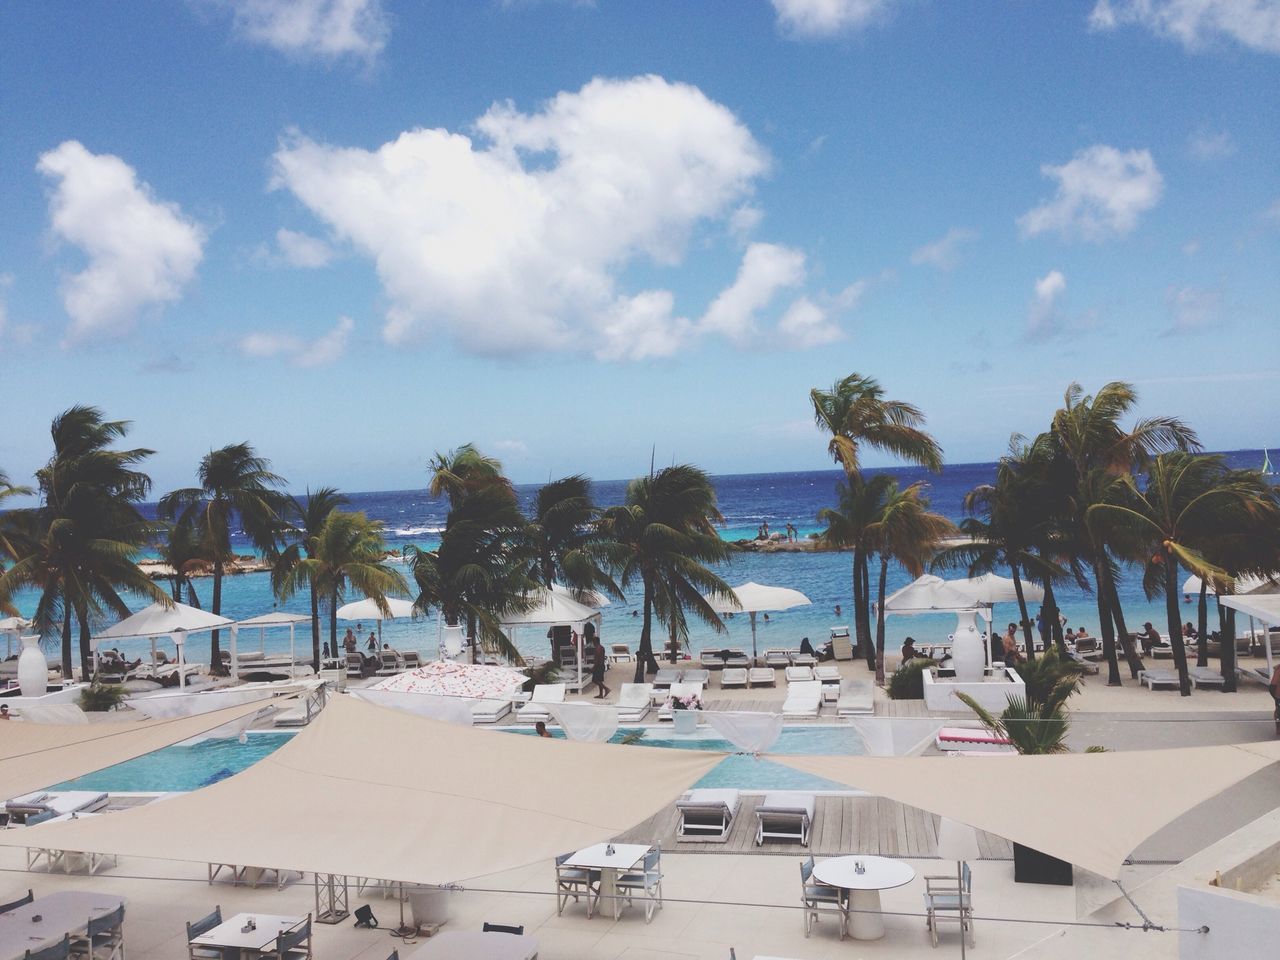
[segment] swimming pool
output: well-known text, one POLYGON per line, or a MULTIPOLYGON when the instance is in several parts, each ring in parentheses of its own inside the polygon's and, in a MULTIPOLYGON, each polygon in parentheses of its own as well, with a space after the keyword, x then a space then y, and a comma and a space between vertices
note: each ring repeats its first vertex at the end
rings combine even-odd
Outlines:
MULTIPOLYGON (((57 785, 50 789, 119 792, 162 792, 194 790, 238 773, 280 748, 294 734, 290 732, 252 732, 241 743, 235 739, 208 739, 169 747, 57 785)), ((694 786, 703 787, 726 787, 757 790, 801 789, 806 790, 847 790, 847 786, 805 774, 773 762, 740 754, 727 757, 694 786)), ((809 725, 784 729, 772 753, 787 755, 862 755, 865 751, 856 731, 846 726, 809 725)), ((734 753, 733 745, 711 735, 678 736, 668 727, 620 728, 612 741, 616 743, 636 734, 644 734, 635 742, 648 746, 734 753)), ((500 732, 530 735, 533 729, 505 727, 500 732)), ((553 735, 563 737, 562 731, 554 730, 553 735)))

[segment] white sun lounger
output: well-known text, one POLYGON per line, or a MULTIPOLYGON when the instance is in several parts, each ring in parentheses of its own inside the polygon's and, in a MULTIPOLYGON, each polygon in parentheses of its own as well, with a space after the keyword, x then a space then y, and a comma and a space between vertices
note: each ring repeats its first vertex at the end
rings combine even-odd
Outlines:
POLYGON ((841 680, 841 675, 837 665, 828 663, 829 664, 821 664, 814 667, 814 678, 824 683, 830 683, 839 684, 841 680))
POLYGON ((701 699, 703 691, 703 684, 679 682, 671 685, 669 692, 669 698, 659 709, 658 720, 663 721, 671 721, 674 710, 670 698, 696 696, 701 699))
POLYGON ((757 823, 756 846, 760 845, 766 840, 795 840, 807 847, 815 814, 816 802, 815 795, 811 793, 783 792, 766 793, 756 810, 757 823))
POLYGON ((676 803, 679 816, 677 839, 681 842, 709 842, 722 843, 727 840, 739 805, 739 791, 735 789, 695 789, 684 794, 676 803))
POLYGON ((1141 670, 1139 674, 1139 681, 1154 691, 1158 687, 1179 687, 1180 681, 1178 675, 1175 671, 1161 670, 1141 670))
POLYGON ((659 668, 653 679, 652 684, 655 690, 668 688, 681 680, 682 671, 674 668, 659 668))
POLYGON ((551 703, 563 703, 565 699, 566 687, 564 683, 538 685, 534 687, 530 701, 519 708, 516 712, 517 721, 523 723, 549 722, 552 718, 545 705, 551 703))
POLYGON ((108 793, 93 791, 66 791, 52 792, 38 791, 14 798, 6 802, 5 809, 10 818, 10 823, 24 823, 28 817, 44 813, 51 813, 55 816, 94 812, 106 806, 108 801, 108 793))
POLYGON ((812 667, 817 664, 817 658, 812 654, 804 653, 797 651, 793 651, 790 655, 791 664, 794 666, 805 666, 812 667))
POLYGON ((511 712, 511 701, 500 699, 483 699, 475 702, 471 708, 472 724, 488 724, 497 723, 511 712))
POLYGON ((749 685, 754 688, 755 687, 769 686, 770 687, 776 686, 776 673, 772 668, 766 667, 754 667, 749 669, 748 674, 749 685))
POLYGON ((748 681, 748 669, 737 667, 724 668, 721 678, 721 689, 733 687, 746 688, 748 681))
POLYGON ((653 691, 652 685, 647 683, 625 683, 621 685, 616 707, 619 723, 637 723, 643 721, 650 711, 651 707, 650 699, 653 691))
POLYGON ((607 658, 614 663, 635 662, 635 656, 626 643, 612 643, 610 646, 610 653, 607 658))
POLYGON ((812 668, 808 666, 789 666, 785 668, 785 678, 788 683, 802 682, 806 682, 814 680, 814 673, 812 668))
POLYGON ((784 718, 815 718, 819 716, 821 705, 821 683, 811 680, 810 681, 794 682, 789 685, 786 699, 782 708, 782 714, 784 718))
POLYGON ((403 669, 406 671, 417 669, 422 666, 422 662, 419 652, 410 650, 400 654, 403 662, 403 669))
POLYGON ((849 678, 841 681, 837 703, 837 717, 844 717, 870 715, 874 713, 874 689, 871 681, 866 678, 849 678))
POLYGON ((1189 669, 1190 678, 1196 688, 1207 687, 1220 688, 1224 685, 1225 681, 1220 671, 1210 667, 1200 667, 1196 666, 1189 669))
POLYGON ((792 651, 784 649, 769 649, 764 652, 763 658, 765 666, 773 668, 784 668, 790 665, 790 655, 792 651))
POLYGON ((684 670, 680 678, 681 683, 697 683, 705 686, 710 683, 710 671, 703 669, 694 668, 684 670))

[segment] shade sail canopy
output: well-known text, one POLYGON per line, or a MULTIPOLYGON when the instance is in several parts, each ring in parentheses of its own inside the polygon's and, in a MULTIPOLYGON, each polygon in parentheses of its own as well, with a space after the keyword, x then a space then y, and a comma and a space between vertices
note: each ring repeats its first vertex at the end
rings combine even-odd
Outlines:
POLYGON ((835 756, 773 756, 774 762, 959 821, 1067 861, 1109 879, 1117 879, 1124 861, 1144 840, 1177 817, 1280 758, 1280 743, 1264 743, 1165 750, 984 758, 878 758, 835 756), (1080 810, 1105 810, 1107 815, 1080 820, 1080 810))
POLYGON ((448 661, 433 661, 421 667, 385 678, 372 686, 373 690, 482 699, 501 698, 521 688, 528 678, 521 673, 499 666, 459 663, 448 661))
POLYGON ((56 848, 195 862, 268 863, 283 868, 430 884, 454 883, 550 859, 556 855, 615 837, 670 803, 726 756, 719 753, 553 740, 455 726, 340 697, 288 743, 242 773, 192 793, 107 816, 44 824, 21 831, 0 831, 0 845, 28 847, 33 841, 56 848), (394 811, 394 840, 371 841, 368 829, 334 829, 360 810, 394 811))
POLYGON ((599 616, 599 611, 580 603, 567 594, 553 590, 545 593, 539 598, 536 606, 524 613, 510 613, 502 615, 501 620, 503 626, 515 626, 535 624, 543 624, 547 625, 584 623, 599 616))
POLYGON ((337 618, 346 621, 378 621, 413 617, 413 605, 411 601, 387 597, 385 602, 390 613, 384 615, 374 600, 370 598, 346 604, 338 608, 336 612, 337 618))
POLYGON ((157 602, 126 618, 100 633, 93 639, 98 642, 162 636, 176 632, 200 632, 229 626, 235 621, 185 604, 174 602, 166 607, 157 602))
POLYGON ((263 706, 273 695, 273 690, 260 686, 235 687, 191 693, 164 692, 148 696, 134 697, 129 700, 129 706, 144 716, 158 719, 193 716, 256 701, 263 706))
POLYGON ((9 722, 5 725, 0 744, 0 799, 22 795, 122 762, 205 733, 220 726, 248 717, 259 710, 263 704, 253 702, 177 719, 141 720, 64 725, 9 722))
POLYGON ((1251 594, 1246 596, 1232 595, 1223 595, 1218 598, 1219 602, 1223 605, 1234 609, 1263 622, 1271 626, 1280 626, 1280 594, 1251 594))
MULTIPOLYGON (((1249 575, 1234 578, 1233 594, 1238 595, 1265 594, 1280 594, 1280 578, 1272 577, 1268 578, 1249 575)), ((1184 581, 1182 588, 1184 594, 1194 595, 1199 594, 1202 586, 1201 578, 1193 574, 1184 581)), ((1215 583, 1211 582, 1208 591, 1209 595, 1216 595, 1217 591, 1215 583)))
POLYGON ((239 621, 235 624, 239 629, 279 627, 311 622, 310 615, 299 614, 282 611, 272 611, 272 612, 239 621))
POLYGON ((933 575, 926 574, 887 597, 884 602, 885 613, 907 615, 953 612, 976 609, 988 605, 988 601, 979 600, 960 590, 955 585, 933 575))
MULTIPOLYGON (((984 605, 999 603, 1018 602, 1017 589, 1013 579, 988 573, 979 576, 961 580, 943 581, 947 586, 984 605)), ((1022 579, 1021 583, 1024 601, 1033 602, 1041 602, 1044 598, 1043 587, 1022 579)))
POLYGON ((706 599, 716 613, 776 611, 780 611, 811 604, 811 600, 805 594, 793 589, 748 582, 732 589, 733 598, 722 596, 707 597, 706 599))

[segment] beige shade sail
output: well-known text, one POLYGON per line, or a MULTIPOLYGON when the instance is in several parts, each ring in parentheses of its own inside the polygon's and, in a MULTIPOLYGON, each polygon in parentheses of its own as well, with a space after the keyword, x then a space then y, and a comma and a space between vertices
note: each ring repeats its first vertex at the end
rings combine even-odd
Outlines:
POLYGON ((7 722, 0 728, 0 801, 35 791, 142 755, 178 743, 253 714, 263 707, 264 700, 190 716, 171 719, 110 721, 84 724, 46 724, 7 722))
POLYGON ((174 860, 265 866, 429 884, 453 883, 538 862, 618 835, 673 801, 726 756, 720 753, 565 741, 458 727, 340 696, 290 742, 240 774, 183 796, 110 815, 0 832, 0 845, 27 846, 34 842, 57 848, 174 860))
POLYGON ((1034 756, 982 757, 884 758, 837 756, 772 756, 774 762, 964 823, 1056 857, 1110 879, 1117 879, 1125 859, 1148 837, 1200 803, 1214 797, 1242 779, 1280 759, 1280 742, 1158 750, 1034 756))

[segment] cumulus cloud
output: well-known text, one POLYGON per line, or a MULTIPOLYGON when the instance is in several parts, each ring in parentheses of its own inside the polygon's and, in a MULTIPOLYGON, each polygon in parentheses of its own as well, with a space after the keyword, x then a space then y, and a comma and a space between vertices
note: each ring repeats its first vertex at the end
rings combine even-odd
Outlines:
POLYGON ((646 260, 666 267, 680 264, 691 232, 706 222, 725 221, 749 198, 754 181, 768 168, 765 151, 729 110, 695 88, 649 76, 623 80, 595 79, 576 92, 562 92, 533 113, 521 113, 511 103, 493 105, 475 124, 475 138, 441 129, 414 129, 373 151, 324 145, 297 134, 286 137, 275 154, 275 185, 290 191, 336 235, 373 260, 391 305, 382 334, 392 344, 412 343, 437 330, 451 334, 465 350, 506 355, 531 350, 586 350, 606 358, 669 356, 689 332, 689 322, 675 315, 670 293, 655 289, 634 295, 618 290, 619 278, 629 264, 646 260))
POLYGON ((779 321, 778 332, 780 338, 784 343, 797 349, 807 349, 844 339, 844 332, 832 319, 829 310, 816 303, 808 297, 802 296, 793 302, 779 321))
POLYGON ((221 5, 229 9, 236 31, 248 40, 294 56, 330 59, 353 57, 369 61, 377 57, 384 47, 390 34, 390 22, 380 0, 221 0, 221 5))
POLYGON ((764 213, 759 207, 751 204, 743 204, 734 211, 730 216, 728 225, 730 234, 740 243, 746 243, 750 236, 757 228, 763 219, 764 213))
POLYGON ((1126 25, 1139 25, 1162 37, 1180 42, 1187 50, 1200 50, 1219 38, 1228 38, 1252 50, 1268 53, 1280 53, 1280 8, 1274 0, 1098 0, 1089 17, 1089 26, 1096 31, 1111 31, 1126 25))
POLYGON ((1042 341, 1051 339, 1063 332, 1064 321, 1060 307, 1060 301, 1066 289, 1066 281, 1064 276, 1059 270, 1053 270, 1035 282, 1033 296, 1028 315, 1027 338, 1034 341, 1042 341))
POLYGON ((1198 333, 1220 326, 1225 321, 1225 298, 1223 290, 1190 286, 1171 286, 1166 290, 1165 299, 1170 318, 1170 326, 1163 332, 1168 336, 1198 333))
POLYGON ((1126 235, 1136 227, 1139 217, 1157 204, 1163 189, 1163 180, 1148 150, 1121 151, 1113 147, 1099 144, 1080 151, 1068 162, 1060 166, 1047 164, 1040 167, 1044 176, 1057 181, 1058 189, 1054 198, 1024 214, 1017 222, 1024 236, 1034 236, 1047 232, 1094 241, 1126 235))
POLYGON ((493 442, 492 446, 498 453, 509 456, 522 456, 528 453, 528 446, 524 441, 516 439, 501 439, 493 442))
POLYGON ((812 39, 829 37, 837 34, 859 30, 881 20, 887 16, 894 5, 893 0, 771 0, 776 12, 779 26, 788 34, 799 38, 812 39))
POLYGON ((290 266, 306 269, 316 269, 329 265, 336 257, 336 253, 328 243, 310 235, 282 228, 277 231, 276 240, 280 258, 290 266))
POLYGON ((316 368, 330 365, 341 359, 345 355, 355 323, 350 317, 342 316, 334 328, 311 341, 294 335, 268 332, 255 332, 247 335, 240 340, 239 349, 245 356, 256 359, 266 359, 281 358, 293 366, 301 368, 316 368))
POLYGON ((1189 138, 1188 147, 1191 157, 1202 162, 1207 162, 1232 156, 1236 151, 1237 147, 1229 131, 1200 128, 1189 138))
POLYGON ((976 240, 980 234, 971 229, 957 227, 950 230, 941 238, 918 248, 911 254, 910 261, 913 265, 929 265, 945 271, 953 270, 960 262, 961 248, 966 244, 976 240))
POLYGON ((746 251, 734 283, 719 294, 708 308, 699 325, 702 332, 721 334, 740 345, 753 338, 757 332, 758 313, 769 305, 781 290, 801 284, 805 277, 805 258, 803 252, 784 246, 765 243, 752 243, 746 251))
POLYGON ((183 214, 177 204, 157 200, 148 184, 138 182, 135 170, 114 154, 94 155, 77 141, 67 141, 40 157, 36 169, 50 181, 49 206, 52 233, 58 238, 81 249, 89 259, 85 269, 66 278, 61 288, 64 306, 72 322, 67 335, 67 343, 122 335, 130 330, 143 308, 178 301, 203 257, 204 228, 183 214))

